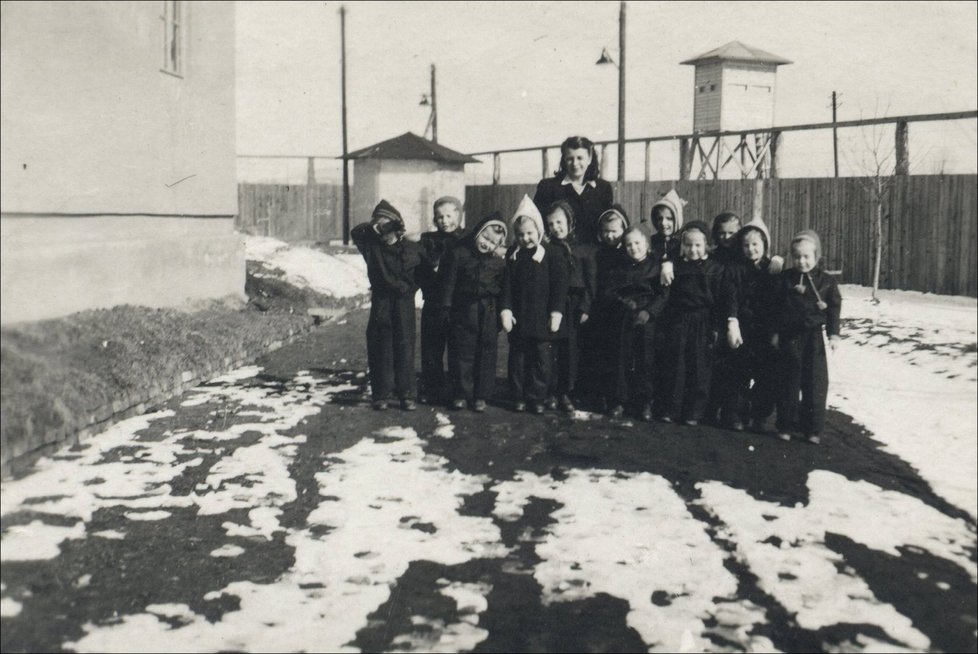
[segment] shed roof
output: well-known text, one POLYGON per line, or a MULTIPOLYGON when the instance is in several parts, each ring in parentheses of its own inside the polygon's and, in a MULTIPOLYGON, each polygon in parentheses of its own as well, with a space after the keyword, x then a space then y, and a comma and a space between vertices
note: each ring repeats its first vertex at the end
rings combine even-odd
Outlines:
POLYGON ((401 135, 353 152, 348 154, 347 159, 383 159, 406 160, 431 160, 449 163, 479 163, 479 160, 453 150, 414 134, 409 132, 401 135))
POLYGON ((793 62, 758 48, 746 45, 738 41, 733 41, 695 57, 681 62, 682 65, 697 65, 712 60, 723 60, 773 64, 774 66, 794 63, 793 62))

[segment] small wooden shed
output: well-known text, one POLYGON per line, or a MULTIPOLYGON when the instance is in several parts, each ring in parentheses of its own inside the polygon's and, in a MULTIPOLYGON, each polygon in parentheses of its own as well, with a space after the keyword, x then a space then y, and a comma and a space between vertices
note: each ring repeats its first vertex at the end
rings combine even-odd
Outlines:
POLYGON ((432 203, 439 197, 450 194, 464 201, 465 191, 464 165, 468 163, 478 163, 479 160, 409 132, 349 154, 348 158, 354 161, 351 206, 353 224, 369 220, 372 209, 381 198, 385 199, 401 212, 408 232, 427 231, 432 230, 432 203))
POLYGON ((774 119, 776 72, 778 66, 793 63, 787 59, 737 41, 733 41, 680 63, 695 66, 694 103, 694 132, 707 132, 719 130, 743 130, 773 126, 774 119))

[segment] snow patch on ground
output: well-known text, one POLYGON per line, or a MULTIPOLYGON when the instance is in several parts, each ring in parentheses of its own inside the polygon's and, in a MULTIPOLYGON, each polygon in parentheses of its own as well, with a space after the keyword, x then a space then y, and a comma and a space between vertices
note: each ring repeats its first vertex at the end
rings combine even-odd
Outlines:
POLYGON ((843 340, 830 358, 829 405, 846 413, 873 433, 873 438, 883 443, 886 449, 911 464, 941 497, 978 518, 978 403, 974 402, 978 389, 975 378, 978 355, 975 345, 978 332, 978 304, 971 298, 940 296, 907 291, 882 291, 880 304, 871 303, 869 289, 843 284, 843 340))
POLYGON ((369 292, 365 260, 358 254, 328 254, 312 248, 288 244, 273 238, 258 236, 244 236, 246 259, 258 261, 270 268, 277 268, 285 273, 285 280, 296 286, 310 289, 318 293, 334 297, 349 297, 369 292))
MULTIPOLYGON (((579 600, 602 592, 629 601, 628 625, 636 630, 653 651, 701 650, 712 646, 704 636, 708 621, 716 615, 716 598, 735 597, 738 581, 724 566, 725 553, 709 537, 702 522, 690 515, 684 502, 664 478, 648 473, 623 475, 609 470, 571 470, 563 481, 524 472, 492 488, 498 494, 494 513, 503 520, 518 520, 531 497, 552 499, 563 505, 551 515, 556 522, 546 528, 547 535, 536 545, 536 554, 543 559, 534 569, 534 576, 542 586, 544 603, 579 600), (651 597, 662 597, 657 605, 651 597)), ((741 627, 741 643, 749 650, 770 650, 774 648, 767 638, 746 636, 751 624, 741 627)), ((741 607, 738 612, 760 623, 764 621, 763 611, 741 607)), ((735 610, 726 605, 727 617, 735 610)), ((726 628, 727 637, 735 630, 726 628)))
POLYGON ((10 618, 15 617, 21 613, 23 607, 21 603, 9 597, 3 597, 0 601, 0 616, 10 618))
MULTIPOLYGON (((787 507, 757 500, 745 492, 714 481, 698 484, 703 498, 698 501, 725 524, 723 536, 737 545, 737 554, 757 576, 760 587, 796 615, 799 626, 814 630, 840 623, 866 623, 878 625, 909 651, 927 650, 931 644, 928 638, 913 627, 912 621, 890 605, 879 601, 863 580, 845 566, 844 558, 825 545, 826 533, 839 534, 871 548, 899 556, 898 545, 913 546, 957 564, 976 580, 976 567, 967 550, 974 543, 966 522, 952 519, 912 497, 886 490, 864 481, 853 482, 837 474, 816 469, 809 477, 810 500, 807 506, 787 507)), ((872 643, 876 646, 893 647, 882 643, 872 643)))

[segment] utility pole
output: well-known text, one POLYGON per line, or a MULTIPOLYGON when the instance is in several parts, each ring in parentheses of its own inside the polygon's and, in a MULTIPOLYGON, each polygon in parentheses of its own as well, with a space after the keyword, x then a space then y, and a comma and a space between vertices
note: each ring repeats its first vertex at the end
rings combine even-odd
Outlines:
POLYGON ((435 65, 431 63, 431 92, 432 116, 431 120, 432 128, 432 142, 438 143, 437 103, 436 98, 436 72, 435 65))
POLYGON ((625 78, 626 56, 625 44, 626 14, 626 2, 622 0, 620 4, 619 29, 619 47, 620 51, 619 60, 618 135, 618 181, 622 183, 625 179, 625 78))
POLYGON ((350 195, 348 161, 347 121, 346 86, 345 11, 345 6, 341 6, 339 10, 341 22, 341 79, 342 113, 343 183, 343 245, 349 245, 351 228, 350 221, 350 195))
MULTIPOLYGON (((834 169, 834 177, 839 178, 838 155, 837 128, 833 125, 833 147, 834 169)), ((832 107, 832 121, 834 125, 837 121, 837 95, 834 90, 831 97, 832 107)))

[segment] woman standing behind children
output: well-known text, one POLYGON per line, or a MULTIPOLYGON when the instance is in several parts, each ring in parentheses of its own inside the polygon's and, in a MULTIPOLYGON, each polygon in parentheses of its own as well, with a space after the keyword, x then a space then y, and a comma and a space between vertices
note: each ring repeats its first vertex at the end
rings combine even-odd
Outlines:
POLYGON ((660 261, 650 254, 648 235, 638 227, 631 227, 622 236, 622 249, 625 255, 609 276, 609 283, 605 293, 610 300, 611 312, 609 319, 612 328, 606 336, 617 344, 611 362, 614 370, 613 403, 609 416, 620 419, 624 412, 626 403, 634 405, 640 418, 647 422, 652 420, 653 376, 656 369, 655 354, 656 346, 655 335, 659 317, 665 307, 667 293, 660 284, 660 261))
POLYGON ((775 338, 779 352, 779 364, 781 391, 778 403, 777 422, 779 437, 783 440, 790 440, 793 432, 801 432, 810 443, 818 444, 824 428, 828 378, 824 331, 827 332, 829 345, 834 349, 839 338, 840 326, 841 297, 836 280, 818 266, 821 256, 821 242, 815 231, 805 230, 795 235, 791 242, 792 267, 783 272, 780 279, 778 333, 775 338))
POLYGON ((573 136, 566 139, 561 145, 561 156, 560 165, 554 177, 541 180, 538 184, 533 200, 542 215, 556 200, 563 200, 571 204, 577 223, 577 229, 579 240, 584 243, 594 243, 597 237, 598 219, 602 212, 611 207, 613 202, 613 189, 610 183, 600 178, 599 168, 594 145, 589 139, 579 136, 573 136))
POLYGON ((420 242, 429 263, 419 269, 418 281, 424 300, 421 318, 421 371, 422 391, 419 399, 424 403, 445 401, 447 389, 444 363, 449 331, 449 315, 446 308, 438 304, 440 279, 439 268, 443 256, 456 245, 462 234, 461 221, 461 202, 453 196, 443 196, 433 203, 433 219, 437 231, 421 233, 420 242))
POLYGON ((505 277, 500 305, 502 327, 509 335, 508 375, 516 411, 525 410, 528 402, 533 413, 542 414, 551 382, 554 340, 568 337, 562 314, 566 310, 568 278, 565 258, 551 246, 542 243, 544 232, 541 214, 528 196, 524 196, 514 216, 512 226, 517 241, 507 257, 505 277))
POLYGON ((576 409, 571 398, 575 391, 580 359, 580 330, 588 320, 596 290, 595 245, 590 243, 579 243, 576 236, 574 211, 570 203, 560 200, 552 204, 546 215, 546 226, 549 242, 555 246, 554 250, 564 258, 568 274, 568 301, 563 313, 568 337, 556 341, 555 350, 553 380, 551 386, 561 410, 571 412, 576 409))
POLYGON ((675 275, 671 285, 668 306, 667 354, 670 359, 671 389, 661 418, 667 422, 679 419, 688 425, 697 425, 704 415, 709 397, 713 351, 715 346, 718 323, 730 313, 723 294, 723 267, 709 258, 709 228, 702 221, 693 221, 686 224, 679 233, 680 260, 675 263, 675 275))
POLYGON ((495 252, 505 244, 507 228, 497 211, 480 221, 445 257, 438 304, 449 309, 449 367, 452 386, 452 408, 464 409, 468 400, 471 409, 483 413, 487 407, 486 401, 491 398, 495 381, 499 322, 497 301, 502 291, 505 263, 495 252))
POLYGON ((366 334, 373 408, 377 410, 385 410, 394 390, 404 410, 416 410, 415 397, 416 385, 414 359, 416 330, 414 297, 418 288, 415 275, 422 263, 423 253, 419 244, 404 239, 404 222, 399 212, 385 200, 381 200, 372 212, 371 221, 357 226, 351 231, 351 237, 367 263, 368 278, 371 286, 371 305, 366 334))

